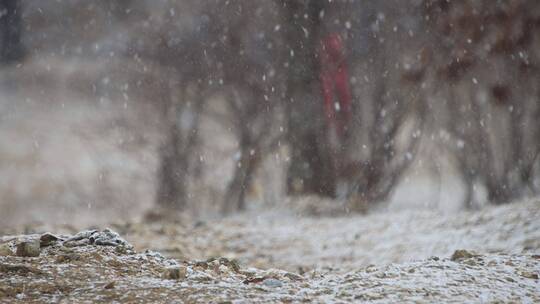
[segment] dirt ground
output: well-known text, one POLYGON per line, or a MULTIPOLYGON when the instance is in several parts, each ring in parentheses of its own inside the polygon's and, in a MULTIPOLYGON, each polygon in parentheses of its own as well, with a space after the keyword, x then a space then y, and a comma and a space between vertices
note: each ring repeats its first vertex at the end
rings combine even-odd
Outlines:
POLYGON ((11 251, 0 257, 0 302, 5 303, 73 303, 96 302, 141 303, 146 302, 170 303, 337 302, 365 301, 370 302, 453 303, 474 302, 497 303, 537 303, 540 299, 540 203, 536 200, 472 212, 462 212, 450 215, 433 211, 395 212, 320 218, 299 216, 293 212, 277 211, 256 215, 247 213, 230 218, 198 221, 183 217, 175 221, 137 221, 111 223, 111 227, 127 240, 111 246, 96 234, 91 237, 81 234, 70 240, 69 235, 76 235, 75 228, 63 225, 58 227, 49 225, 25 229, 38 233, 21 235, 14 231, 3 231, 0 243, 11 251), (17 245, 26 240, 38 239, 46 230, 58 233, 60 240, 42 244, 40 257, 20 257, 15 254, 17 245))

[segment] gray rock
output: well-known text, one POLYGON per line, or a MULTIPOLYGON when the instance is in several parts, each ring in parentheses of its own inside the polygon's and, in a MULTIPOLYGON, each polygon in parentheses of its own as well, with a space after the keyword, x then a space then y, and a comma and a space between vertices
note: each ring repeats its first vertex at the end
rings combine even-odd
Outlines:
POLYGON ((78 233, 71 237, 66 240, 66 242, 70 242, 83 240, 84 239, 88 239, 93 235, 99 231, 97 230, 87 230, 78 233))
POLYGON ((13 254, 13 250, 12 250, 10 245, 8 244, 0 244, 0 256, 12 256, 13 254))
POLYGON ((40 246, 42 247, 46 247, 51 245, 55 243, 63 240, 62 238, 51 233, 47 233, 49 232, 42 234, 40 237, 40 246))
POLYGON ((34 240, 29 240, 23 241, 17 244, 16 249, 16 255, 20 257, 35 257, 39 256, 41 251, 40 246, 40 241, 37 239, 32 239, 34 240))
POLYGON ((86 246, 90 244, 90 243, 88 239, 74 240, 69 240, 69 239, 63 243, 64 246, 69 247, 73 247, 86 246))
POLYGON ((183 279, 187 277, 187 268, 184 266, 171 266, 173 267, 168 267, 164 269, 163 276, 164 279, 174 280, 178 280, 183 279))
POLYGON ((132 248, 134 247, 118 235, 119 234, 108 228, 102 231, 94 230, 89 230, 80 232, 73 236, 67 239, 64 243, 65 246, 70 247, 90 245, 105 246, 123 246, 127 248, 132 248))
POLYGON ((283 283, 279 280, 271 278, 270 278, 263 280, 263 283, 265 286, 274 288, 278 288, 283 286, 283 283))
POLYGON ((96 245, 105 246, 115 246, 124 245, 124 246, 128 244, 125 240, 121 238, 119 234, 115 232, 108 228, 100 232, 98 232, 94 234, 89 238, 91 242, 92 243, 96 245))

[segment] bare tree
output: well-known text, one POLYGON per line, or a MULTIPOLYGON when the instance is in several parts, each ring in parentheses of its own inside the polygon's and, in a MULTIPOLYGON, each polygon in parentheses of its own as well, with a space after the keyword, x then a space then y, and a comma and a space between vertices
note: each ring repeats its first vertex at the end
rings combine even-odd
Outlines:
POLYGON ((273 151, 277 145, 281 137, 280 132, 275 132, 277 119, 275 101, 273 105, 269 105, 264 100, 263 94, 254 88, 242 90, 242 87, 236 87, 231 89, 231 96, 227 100, 230 107, 235 113, 233 125, 233 129, 237 136, 239 143, 238 159, 236 163, 232 178, 229 182, 225 195, 223 205, 223 211, 226 213, 245 209, 245 195, 253 180, 256 169, 259 167, 264 157, 273 151))
MULTIPOLYGON (((363 144, 368 151, 363 160, 355 164, 353 174, 347 173, 346 177, 350 180, 353 186, 349 199, 350 209, 361 211, 376 203, 386 202, 417 154, 422 136, 426 110, 424 96, 417 91, 418 84, 413 85, 413 89, 406 90, 406 86, 401 86, 400 91, 409 92, 403 96, 388 88, 389 79, 382 76, 376 80, 376 84, 372 99, 372 120, 371 125, 366 125, 368 135, 367 140, 363 144)), ((383 64, 382 75, 386 69, 383 64)))
POLYGON ((533 122, 538 100, 535 90, 538 73, 538 56, 533 50, 538 44, 539 4, 531 1, 518 1, 493 4, 489 1, 467 2, 425 1, 426 17, 431 27, 435 58, 433 64, 438 70, 439 82, 448 84, 448 110, 450 114, 449 129, 459 142, 460 149, 453 149, 466 185, 465 206, 473 207, 472 185, 476 181, 482 182, 486 188, 491 203, 504 203, 535 191, 531 186, 533 178, 533 169, 539 149, 539 145, 533 122), (492 71, 485 69, 488 62, 492 71))
POLYGON ((283 55, 281 34, 275 32, 275 27, 281 20, 274 3, 235 2, 221 7, 218 13, 220 22, 225 30, 222 41, 223 48, 218 56, 219 60, 222 64, 222 81, 225 83, 223 93, 230 112, 232 116, 228 123, 231 127, 238 140, 238 151, 233 173, 225 194, 222 209, 226 213, 245 209, 246 193, 252 182, 256 171, 265 157, 274 150, 281 138, 280 123, 279 115, 281 106, 279 93, 282 89, 282 78, 276 76, 282 72, 280 65, 283 55))
POLYGON ((193 165, 199 139, 199 122, 207 97, 216 89, 211 86, 213 78, 219 77, 217 65, 213 43, 218 40, 219 31, 206 14, 208 2, 164 3, 149 7, 138 7, 147 14, 148 24, 143 24, 131 30, 133 37, 127 55, 133 57, 147 68, 162 76, 158 79, 159 95, 154 101, 161 110, 166 134, 159 150, 160 158, 157 181, 156 203, 164 208, 182 210, 188 206, 189 198, 188 182, 194 170, 193 165), (192 19, 194 13, 200 18, 192 19), (179 16, 170 12, 178 12, 179 16))
MULTIPOLYGON (((398 42, 391 43, 392 39, 403 43, 404 39, 393 33, 390 23, 376 24, 377 30, 366 40, 371 44, 370 57, 364 59, 370 73, 365 68, 360 78, 373 78, 372 95, 366 98, 354 97, 352 108, 353 117, 348 132, 353 138, 336 138, 327 122, 321 102, 318 76, 320 69, 318 50, 322 36, 330 32, 341 32, 349 46, 356 43, 354 39, 361 39, 348 34, 347 29, 352 27, 354 16, 347 14, 355 7, 345 0, 330 4, 318 1, 282 1, 283 14, 290 20, 286 28, 286 36, 291 54, 288 81, 286 104, 289 115, 289 141, 292 148, 292 159, 289 174, 289 189, 295 190, 296 184, 300 193, 313 193, 336 197, 338 184, 344 182, 348 184, 351 206, 358 209, 367 202, 371 203, 386 200, 414 158, 421 136, 425 110, 423 94, 418 89, 422 83, 417 78, 414 84, 402 85, 401 80, 406 77, 400 72, 389 74, 392 67, 386 59, 398 57, 398 42)), ((364 7, 374 7, 375 14, 379 9, 392 17, 393 6, 371 2, 364 7)), ((356 63, 361 58, 348 58, 356 63)), ((374 23, 380 22, 375 18, 374 23)))
POLYGON ((188 202, 188 185, 187 181, 193 168, 191 166, 198 136, 199 120, 204 104, 204 98, 200 92, 200 87, 196 86, 192 88, 188 87, 182 87, 180 82, 172 85, 178 86, 183 90, 183 94, 174 95, 168 98, 181 98, 184 100, 168 100, 165 115, 168 130, 167 136, 160 149, 160 164, 158 175, 157 203, 169 209, 184 209, 188 202), (187 114, 191 116, 189 126, 185 127, 182 126, 182 115, 187 114), (191 97, 190 101, 185 100, 191 97))
POLYGON ((167 136, 160 149, 161 161, 158 177, 157 203, 168 208, 184 209, 188 200, 188 181, 192 176, 194 157, 198 140, 199 118, 206 102, 212 96, 219 96, 225 100, 229 108, 230 117, 213 117, 232 129, 238 139, 240 156, 227 188, 221 208, 225 213, 245 209, 245 194, 260 163, 277 141, 274 134, 277 127, 275 118, 279 104, 277 98, 280 87, 276 74, 276 66, 280 56, 280 36, 273 34, 278 15, 273 13, 272 3, 265 4, 248 2, 202 1, 178 4, 165 5, 161 13, 152 18, 155 25, 149 28, 143 27, 141 31, 153 31, 149 35, 152 39, 143 45, 137 40, 132 52, 145 61, 154 63, 166 75, 161 98, 167 130, 167 136), (170 13, 173 8, 186 11, 191 14, 180 20, 188 20, 184 26, 178 26, 180 16, 170 13), (189 126, 185 126, 185 121, 190 121, 189 126))

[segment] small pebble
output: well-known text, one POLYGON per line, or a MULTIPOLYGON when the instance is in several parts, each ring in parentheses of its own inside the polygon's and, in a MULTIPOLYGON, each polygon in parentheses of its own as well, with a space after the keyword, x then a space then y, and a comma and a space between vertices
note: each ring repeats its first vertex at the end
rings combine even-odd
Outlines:
POLYGON ((529 279, 538 280, 539 278, 539 277, 538 273, 527 271, 521 271, 519 272, 518 272, 521 276, 529 279))
POLYGON ((187 268, 183 266, 172 266, 174 267, 169 267, 164 270, 163 274, 163 278, 165 279, 174 280, 178 280, 183 279, 187 277, 187 268))
POLYGON ((476 257, 477 255, 465 250, 456 250, 451 257, 451 258, 452 261, 456 261, 469 258, 476 257))

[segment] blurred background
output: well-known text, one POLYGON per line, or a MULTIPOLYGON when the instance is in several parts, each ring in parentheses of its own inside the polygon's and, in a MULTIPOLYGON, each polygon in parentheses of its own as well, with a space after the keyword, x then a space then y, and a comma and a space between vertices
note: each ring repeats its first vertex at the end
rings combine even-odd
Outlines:
POLYGON ((448 212, 506 203, 537 195, 540 188, 540 89, 540 2, 533 0, 498 1, 474 0, 353 1, 275 0, 120 0, 116 1, 46 0, 1 0, 0 5, 0 227, 35 222, 98 224, 119 218, 174 216, 181 212, 200 217, 280 209, 330 215, 391 209, 426 208, 448 212))

